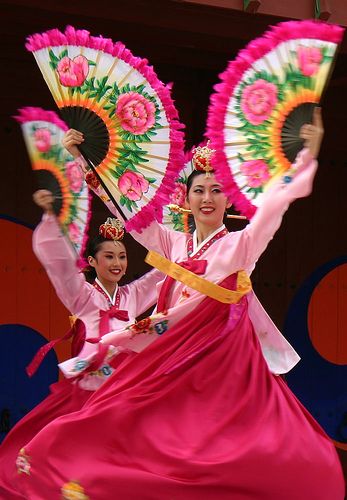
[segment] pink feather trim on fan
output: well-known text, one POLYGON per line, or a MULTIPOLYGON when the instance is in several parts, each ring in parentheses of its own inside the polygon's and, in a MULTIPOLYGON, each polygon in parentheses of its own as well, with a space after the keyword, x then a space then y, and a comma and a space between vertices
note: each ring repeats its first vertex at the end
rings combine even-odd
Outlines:
POLYGON ((230 174, 230 170, 224 150, 224 121, 230 97, 246 71, 259 59, 267 54, 282 42, 299 38, 310 39, 318 39, 334 43, 341 42, 344 32, 344 28, 318 21, 307 20, 309 21, 294 21, 284 22, 272 27, 260 38, 253 40, 240 52, 235 60, 230 62, 224 72, 220 74, 221 83, 214 85, 215 92, 211 97, 208 115, 206 136, 211 140, 212 147, 217 150, 212 161, 218 166, 215 174, 218 180, 222 183, 225 194, 231 199, 236 209, 251 219, 257 208, 241 193, 239 188, 230 174))
POLYGON ((19 114, 13 117, 20 123, 25 123, 29 121, 46 121, 54 124, 61 128, 63 131, 67 131, 68 128, 64 121, 60 119, 58 115, 54 111, 50 111, 37 107, 26 107, 18 109, 19 114))
MULTIPOLYGON (((63 131, 66 132, 68 128, 67 124, 62 120, 59 117, 54 111, 49 110, 45 110, 39 107, 28 107, 30 106, 18 109, 19 114, 12 117, 17 121, 22 124, 33 121, 43 121, 51 123, 55 125, 63 131)), ((84 234, 76 264, 81 270, 86 267, 87 263, 83 256, 89 239, 88 234, 92 213, 91 209, 92 195, 88 189, 88 210, 84 227, 84 234)))
POLYGON ((184 137, 181 131, 185 126, 178 121, 178 114, 170 94, 170 87, 164 85, 158 78, 152 67, 148 65, 148 61, 135 56, 120 42, 114 42, 108 38, 91 36, 87 30, 77 30, 69 25, 63 33, 56 28, 41 34, 35 34, 28 37, 26 47, 28 51, 34 52, 44 48, 70 44, 82 46, 102 51, 120 59, 129 64, 145 77, 159 97, 165 110, 167 119, 170 124, 170 151, 168 164, 166 170, 166 182, 161 184, 153 198, 141 211, 125 223, 128 231, 134 230, 139 232, 150 224, 153 219, 160 219, 162 215, 162 207, 169 203, 170 195, 174 188, 174 181, 184 165, 184 137))

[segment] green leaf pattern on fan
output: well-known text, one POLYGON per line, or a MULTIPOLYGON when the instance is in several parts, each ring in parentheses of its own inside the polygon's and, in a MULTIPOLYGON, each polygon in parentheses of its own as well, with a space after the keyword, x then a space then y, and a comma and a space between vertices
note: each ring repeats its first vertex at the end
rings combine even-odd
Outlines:
MULTIPOLYGON (((68 226, 77 217, 77 207, 79 200, 79 196, 85 185, 83 176, 78 165, 74 159, 60 143, 60 136, 57 140, 55 137, 54 128, 42 127, 33 124, 30 128, 31 145, 35 148, 35 155, 38 160, 43 160, 47 169, 52 168, 57 176, 59 170, 62 178, 66 177, 69 182, 69 210, 67 219, 65 215, 63 222, 63 228, 68 226)), ((61 184, 64 185, 64 180, 61 184)))
MULTIPOLYGON (((279 162, 274 150, 273 138, 275 124, 280 117, 286 118, 286 103, 291 100, 295 103, 296 98, 300 105, 300 93, 307 91, 315 98, 320 68, 324 65, 330 66, 332 62, 334 53, 329 46, 316 47, 300 45, 290 53, 290 60, 284 66, 280 76, 274 71, 263 69, 253 70, 239 86, 235 93, 233 102, 229 104, 236 119, 237 125, 232 125, 244 147, 240 147, 235 156, 238 161, 238 175, 242 175, 245 180, 241 188, 254 199, 263 191, 266 184, 273 175, 279 170, 279 162)), ((319 93, 316 99, 311 102, 319 102, 319 93)), ((268 60, 271 69, 271 56, 268 60)))
POLYGON ((123 87, 118 87, 117 83, 108 84, 108 76, 98 79, 93 76, 88 79, 89 66, 95 66, 96 63, 88 59, 83 55, 79 55, 73 58, 68 57, 68 52, 65 48, 58 56, 49 49, 50 66, 58 75, 60 83, 68 88, 68 92, 71 97, 76 93, 99 102, 103 100, 102 108, 107 114, 115 122, 118 136, 122 141, 121 147, 117 148, 119 156, 116 164, 111 172, 112 176, 118 180, 118 187, 121 193, 119 203, 131 212, 137 207, 137 203, 148 190, 149 185, 158 182, 155 178, 144 176, 136 167, 149 161, 145 156, 149 153, 138 144, 150 141, 157 134, 157 130, 161 128, 160 119, 160 110, 156 98, 145 91, 145 85, 131 85, 127 82, 123 87))

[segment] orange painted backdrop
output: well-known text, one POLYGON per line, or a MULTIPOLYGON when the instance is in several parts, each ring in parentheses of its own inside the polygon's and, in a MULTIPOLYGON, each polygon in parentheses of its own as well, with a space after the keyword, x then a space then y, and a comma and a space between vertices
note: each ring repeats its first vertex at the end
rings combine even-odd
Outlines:
MULTIPOLYGON (((50 340, 62 336, 69 328, 69 314, 57 297, 55 292, 48 279, 46 273, 32 251, 32 229, 21 224, 0 218, 0 233, 7 243, 0 245, 1 279, 3 286, 2 298, 0 302, 0 324, 18 324, 28 326, 42 335, 45 339, 50 340)), ((59 360, 67 359, 70 352, 70 345, 67 341, 56 346, 56 352, 59 360)))

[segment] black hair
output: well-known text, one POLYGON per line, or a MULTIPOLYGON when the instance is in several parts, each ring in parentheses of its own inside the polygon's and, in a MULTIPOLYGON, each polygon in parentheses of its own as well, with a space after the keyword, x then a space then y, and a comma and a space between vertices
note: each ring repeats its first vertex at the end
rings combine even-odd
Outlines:
MULTIPOLYGON (((89 240, 84 254, 86 261, 90 255, 94 259, 97 253, 101 248, 101 245, 105 242, 113 241, 100 235, 99 234, 89 240)), ((95 281, 97 274, 94 267, 93 268, 89 263, 82 271, 85 276, 86 280, 91 283, 95 281)), ((125 243, 121 242, 123 245, 125 243)))

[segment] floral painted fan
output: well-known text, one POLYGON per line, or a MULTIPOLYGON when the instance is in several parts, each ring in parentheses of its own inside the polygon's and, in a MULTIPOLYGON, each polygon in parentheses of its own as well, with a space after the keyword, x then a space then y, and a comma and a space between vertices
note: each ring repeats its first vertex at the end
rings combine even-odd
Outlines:
POLYGON ((50 190, 55 198, 53 206, 63 232, 71 242, 78 255, 82 257, 87 238, 87 233, 91 209, 91 198, 82 173, 79 166, 61 144, 62 139, 67 129, 66 124, 53 112, 34 107, 26 107, 19 110, 19 114, 14 118, 20 123, 33 170, 38 182, 38 188, 50 190))
POLYGON ((319 103, 332 71, 335 54, 344 31, 341 27, 316 21, 288 21, 273 27, 261 37, 249 43, 229 65, 221 77, 222 82, 215 87, 216 93, 212 95, 209 111, 207 134, 216 153, 213 159, 217 177, 222 184, 225 192, 239 211, 250 219, 262 201, 262 194, 274 179, 284 175, 290 168, 303 143, 299 136, 301 125, 311 122, 313 107, 319 103))
POLYGON ((69 25, 63 33, 56 29, 28 37, 26 48, 33 53, 64 120, 69 127, 82 131, 85 140, 80 149, 89 166, 97 176, 108 196, 117 204, 127 221, 127 229, 142 229, 161 213, 163 205, 168 202, 169 193, 174 189, 173 182, 183 165, 183 134, 169 91, 158 78, 146 60, 134 57, 122 43, 99 37, 90 36, 88 31, 75 29, 69 25))

